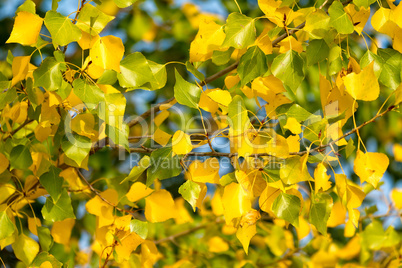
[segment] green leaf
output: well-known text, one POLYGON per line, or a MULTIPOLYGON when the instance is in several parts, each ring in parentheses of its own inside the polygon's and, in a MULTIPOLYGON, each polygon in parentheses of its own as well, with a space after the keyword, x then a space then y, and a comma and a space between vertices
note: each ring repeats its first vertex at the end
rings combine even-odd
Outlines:
POLYGON ((228 107, 228 115, 230 119, 228 123, 233 130, 234 131, 234 135, 242 133, 246 130, 248 129, 250 122, 247 110, 245 106, 244 101, 242 97, 238 95, 236 95, 232 100, 228 107))
POLYGON ((350 158, 348 157, 354 152, 356 147, 355 148, 354 142, 352 138, 349 138, 348 142, 345 148, 346 158, 350 158))
POLYGON ((300 123, 304 121, 313 116, 312 114, 299 105, 290 103, 291 104, 285 104, 280 106, 276 109, 276 113, 281 115, 283 115, 279 117, 279 122, 282 128, 285 126, 288 118, 294 118, 300 123))
POLYGON ((138 166, 134 166, 127 177, 119 183, 121 184, 127 181, 136 181, 147 168, 151 165, 150 158, 150 157, 146 155, 139 161, 138 166))
POLYGON ((162 180, 174 177, 180 174, 182 169, 179 160, 178 156, 176 155, 172 158, 172 147, 165 147, 156 150, 152 152, 150 158, 151 162, 151 166, 147 169, 147 177, 146 186, 149 187, 154 181, 156 179, 162 180))
POLYGON ((380 222, 375 220, 366 227, 362 233, 363 243, 368 246, 372 250, 379 250, 388 247, 392 247, 396 245, 400 242, 400 238, 397 232, 393 228, 391 225, 384 233, 383 225, 380 222))
POLYGON ((196 206, 197 200, 201 191, 201 189, 200 185, 195 182, 188 180, 185 183, 180 186, 178 191, 182 196, 193 208, 194 212, 196 211, 196 206))
POLYGON ((51 236, 49 228, 41 226, 38 226, 37 229, 39 240, 40 245, 42 250, 45 251, 49 251, 53 245, 54 242, 52 236, 51 236))
POLYGON ((282 167, 280 169, 280 177, 283 182, 284 183, 290 185, 303 181, 308 181, 312 180, 312 178, 309 173, 307 168, 303 169, 300 156, 293 156, 284 160, 282 167))
POLYGON ((63 264, 57 260, 54 256, 46 252, 42 252, 38 254, 34 260, 31 265, 31 267, 38 268, 43 264, 43 263, 48 262, 52 265, 52 268, 61 268, 63 264))
POLYGON ((402 64, 402 54, 395 50, 391 49, 377 49, 378 56, 382 58, 384 62, 382 66, 382 70, 380 75, 379 80, 382 84, 395 90, 399 86, 401 82, 401 73, 400 75, 402 64))
POLYGON ((212 61, 215 65, 220 66, 226 64, 230 61, 232 53, 233 53, 234 49, 235 48, 231 47, 230 48, 224 51, 221 51, 217 50, 213 51, 212 60, 212 61))
POLYGON ((114 0, 115 4, 120 8, 125 8, 132 5, 133 4, 138 0, 114 0))
POLYGON ((337 74, 342 68, 343 63, 342 54, 342 50, 339 46, 335 45, 330 50, 327 63, 328 67, 327 66, 328 70, 327 71, 330 76, 337 74))
POLYGON ((61 71, 66 71, 66 65, 58 61, 52 57, 47 57, 37 69, 33 71, 34 83, 34 87, 42 87, 50 91, 54 91, 60 88, 63 80, 61 71))
POLYGON ((113 85, 117 80, 117 75, 116 71, 112 70, 105 70, 103 74, 101 76, 97 81, 97 84, 108 85, 113 85))
POLYGON ((314 225, 321 234, 326 235, 327 233, 327 222, 330 216, 333 204, 333 202, 332 197, 328 194, 323 193, 319 193, 315 195, 314 195, 311 200, 311 205, 309 215, 309 219, 310 223, 314 225))
POLYGON ((61 0, 52 0, 52 9, 53 11, 57 11, 58 7, 58 2, 61 0))
POLYGON ((3 110, 6 105, 7 104, 12 103, 17 97, 16 88, 11 88, 5 92, 1 92, 0 95, 0 110, 3 110))
POLYGON ((241 80, 241 86, 243 86, 250 82, 257 77, 264 75, 267 72, 268 68, 265 55, 263 51, 257 46, 252 46, 254 47, 249 48, 245 54, 241 58, 237 70, 241 80))
POLYGON ((10 164, 12 168, 21 169, 27 169, 31 166, 33 162, 30 151, 28 146, 20 145, 18 145, 11 150, 10 157, 10 164))
POLYGON ((15 13, 16 14, 22 11, 31 12, 29 13, 36 14, 36 4, 31 0, 26 0, 23 4, 18 7, 15 13))
POLYGON ((303 67, 304 63, 303 60, 298 53, 292 50, 288 50, 285 54, 281 54, 276 57, 273 62, 271 68, 273 74, 282 81, 285 85, 289 86, 291 90, 295 93, 297 89, 303 80, 305 75, 303 67))
POLYGON ((197 79, 201 81, 205 80, 205 77, 200 71, 199 72, 191 62, 187 61, 186 63, 186 67, 187 71, 191 72, 197 79))
POLYGON ((56 167, 52 165, 47 173, 45 173, 39 177, 41 178, 39 179, 41 184, 51 196, 54 202, 56 203, 60 196, 62 191, 62 187, 64 179, 63 178, 59 176, 61 169, 57 168, 56 167))
POLYGON ((231 172, 231 173, 226 174, 219 179, 219 182, 221 186, 225 186, 228 185, 233 182, 237 182, 237 180, 235 176, 235 172, 231 172))
POLYGON ((353 3, 359 8, 363 6, 366 9, 372 4, 377 1, 375 0, 353 0, 353 3))
POLYGON ((132 219, 130 223, 130 232, 134 232, 138 235, 143 239, 146 239, 148 234, 148 222, 141 221, 136 219, 132 219))
POLYGON ((301 202, 299 198, 297 196, 284 193, 280 193, 276 199, 274 201, 272 206, 272 210, 276 217, 283 219, 287 221, 296 227, 298 227, 299 223, 299 214, 301 207, 301 202))
POLYGON ((61 146, 67 157, 74 161, 78 166, 81 166, 82 162, 88 155, 90 151, 92 144, 91 140, 89 138, 74 134, 70 134, 69 136, 69 140, 67 140, 63 141, 61 146))
POLYGON ((125 124, 120 127, 115 127, 111 125, 107 124, 106 127, 105 132, 108 137, 112 140, 114 144, 120 145, 123 146, 128 152, 129 148, 128 137, 129 129, 127 125, 128 124, 125 124))
POLYGON ((62 221, 66 219, 71 218, 75 219, 75 217, 71 203, 71 200, 68 194, 66 189, 64 189, 60 197, 56 203, 53 202, 51 198, 46 198, 46 202, 41 211, 44 219, 53 222, 58 221, 62 221))
POLYGON ((105 99, 104 93, 97 85, 93 85, 88 82, 88 81, 81 79, 75 79, 72 84, 73 86, 74 92, 86 105, 90 107, 88 108, 95 107, 100 102, 104 101, 105 99))
POLYGON ((200 99, 201 91, 200 87, 191 83, 190 83, 183 79, 181 75, 175 69, 175 74, 176 82, 174 88, 174 97, 176 98, 177 102, 183 105, 185 105, 191 108, 198 108, 198 104, 200 99))
POLYGON ((96 7, 88 4, 83 6, 83 7, 79 13, 77 23, 76 22, 77 27, 93 36, 99 34, 105 27, 110 21, 114 19, 114 17, 112 16, 107 15, 96 7))
POLYGON ((381 57, 372 52, 368 50, 361 58, 360 61, 361 68, 365 68, 367 66, 373 61, 374 61, 374 67, 373 65, 374 72, 377 78, 379 78, 381 74, 384 61, 381 57))
POLYGON ((6 238, 11 236, 14 232, 15 230, 15 226, 8 216, 6 212, 7 211, 0 211, 0 227, 1 225, 0 232, 0 240, 2 240, 6 238))
POLYGON ((255 25, 254 19, 248 17, 242 14, 236 13, 231 13, 228 17, 226 22, 225 29, 226 37, 221 47, 229 46, 240 49, 244 48, 254 43, 256 34, 255 25))
POLYGON ((329 51, 329 47, 326 42, 322 39, 318 39, 314 40, 311 40, 308 45, 306 53, 307 61, 307 65, 311 65, 320 62, 324 60, 328 57, 329 51))
POLYGON ((343 34, 350 34, 354 32, 354 27, 352 22, 348 14, 344 11, 342 3, 338 1, 334 1, 330 7, 328 11, 328 12, 330 16, 330 25, 336 29, 338 33, 343 34))
POLYGON ((16 240, 12 245, 13 250, 16 257, 23 262, 26 266, 30 266, 30 265, 35 258, 36 256, 39 252, 39 246, 37 242, 31 238, 22 233, 21 233, 16 240))
POLYGON ((98 114, 99 118, 106 122, 106 124, 119 129, 125 129, 123 122, 126 105, 126 99, 123 94, 119 93, 110 93, 105 96, 105 101, 99 104, 99 110, 98 114))
POLYGON ((118 77, 120 85, 125 88, 143 88, 149 90, 155 90, 164 87, 166 83, 167 77, 165 65, 158 64, 154 62, 148 60, 139 52, 135 52, 125 57, 120 63, 120 68, 121 74, 118 74, 118 77))
POLYGON ((82 34, 80 29, 72 23, 70 19, 64 16, 57 12, 51 10, 46 13, 44 22, 52 37, 52 42, 55 47, 60 46, 64 46, 72 42, 80 40, 82 34))

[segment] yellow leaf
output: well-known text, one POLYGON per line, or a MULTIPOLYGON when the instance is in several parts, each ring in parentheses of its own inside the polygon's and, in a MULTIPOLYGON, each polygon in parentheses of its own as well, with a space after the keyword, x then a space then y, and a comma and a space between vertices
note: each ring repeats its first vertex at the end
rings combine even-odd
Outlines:
POLYGON ((0 174, 4 172, 8 167, 9 165, 9 161, 3 153, 0 153, 0 174))
POLYGON ((396 23, 394 21, 394 15, 392 10, 386 8, 380 7, 371 18, 371 23, 374 29, 379 32, 382 33, 386 34, 392 38, 397 27, 396 23))
POLYGON ((400 209, 402 209, 402 190, 400 189, 393 189, 391 193, 391 198, 396 209, 397 207, 398 211, 400 209))
POLYGON ((323 191, 327 191, 331 186, 331 182, 329 180, 331 176, 329 175, 327 175, 327 170, 324 165, 323 163, 319 163, 316 168, 314 172, 315 184, 315 193, 319 193, 318 192, 321 188, 323 191))
POLYGON ((97 133, 94 129, 95 125, 95 119, 93 115, 89 113, 85 113, 83 114, 79 114, 72 119, 71 122, 71 130, 82 136, 83 136, 87 137, 91 139, 95 137, 97 133))
POLYGON ((154 191, 151 195, 146 198, 145 215, 146 219, 151 222, 162 222, 172 218, 176 217, 175 205, 172 197, 170 193, 164 189, 160 190, 154 191))
POLYGON ((231 183, 225 187, 224 192, 222 199, 222 202, 224 210, 224 214, 227 225, 232 221, 232 219, 241 217, 244 213, 248 212, 251 208, 251 200, 247 196, 247 195, 239 183, 231 183))
POLYGON ((336 256, 342 259, 346 260, 350 260, 354 258, 360 254, 361 248, 361 241, 359 236, 354 236, 346 245, 346 246, 336 252, 336 256))
POLYGON ((43 21, 44 20, 37 15, 26 11, 22 11, 17 13, 14 24, 13 29, 9 38, 5 43, 18 43, 24 45, 32 45, 36 43, 42 26, 43 21))
POLYGON ((224 214, 223 204, 222 203, 222 198, 219 189, 217 189, 214 194, 213 199, 212 197, 211 204, 212 210, 215 215, 216 216, 220 216, 224 214))
POLYGON ((124 46, 121 39, 117 37, 109 35, 109 36, 102 37, 96 41, 90 51, 90 56, 94 64, 105 69, 112 69, 120 73, 120 62, 123 57, 124 53, 124 46))
POLYGON ((13 86, 18 82, 25 79, 28 73, 31 56, 19 56, 13 58, 12 67, 12 72, 13 76, 11 86, 13 86))
POLYGON ((41 226, 41 222, 39 218, 35 217, 28 217, 28 228, 31 232, 33 234, 37 236, 38 235, 37 230, 38 225, 39 227, 41 226))
POLYGON ((262 193, 259 199, 259 206, 261 209, 262 210, 272 215, 274 215, 272 211, 272 205, 275 200, 279 195, 281 192, 279 189, 269 186, 268 185, 262 193))
POLYGON ((246 253, 247 254, 248 254, 248 250, 251 238, 257 233, 256 229, 256 225, 254 224, 250 225, 246 224, 238 228, 236 233, 236 237, 238 238, 242 245, 246 253))
POLYGON ((217 253, 224 252, 228 250, 229 250, 229 246, 227 242, 222 239, 222 238, 218 236, 214 236, 208 240, 208 245, 210 253, 211 252, 217 253))
POLYGON ((367 9, 362 6, 361 6, 359 11, 355 10, 356 6, 352 4, 349 4, 344 8, 345 12, 350 16, 348 17, 352 20, 354 27, 354 29, 360 36, 369 18, 370 14, 370 7, 367 8, 367 9))
POLYGON ((327 227, 335 227, 345 223, 346 217, 346 209, 339 200, 338 201, 334 203, 332 208, 330 216, 327 223, 327 227))
POLYGON ((296 227, 298 239, 300 240, 310 234, 311 228, 309 224, 306 219, 305 220, 303 216, 299 216, 299 226, 297 229, 296 227))
POLYGON ((261 217, 260 212, 254 209, 252 209, 249 211, 241 218, 240 225, 252 225, 256 224, 256 223, 261 217))
POLYGON ((207 94, 212 100, 218 103, 227 107, 230 103, 232 100, 232 98, 229 91, 225 90, 217 89, 213 91, 211 91, 208 93, 207 94))
POLYGON ((227 89, 230 89, 237 84, 240 80, 240 79, 239 75, 228 75, 225 79, 225 87, 226 85, 227 89))
MULTIPOLYGON (((75 169, 75 168, 70 167, 65 169, 64 169, 59 175, 64 178, 65 182, 66 180, 68 184, 72 190, 81 190, 85 188, 87 188, 87 186, 84 186, 83 183, 77 173, 75 169)), ((90 192, 90 190, 88 188, 87 190, 83 192, 90 192)))
POLYGON ((266 96, 267 97, 269 98, 271 93, 277 94, 281 93, 286 92, 282 82, 279 79, 272 75, 268 75, 270 76, 263 77, 259 77, 253 80, 252 83, 252 87, 253 91, 256 91, 258 96, 262 97, 264 100, 266 96))
POLYGON ((357 151, 356 158, 354 162, 354 171, 360 178, 361 183, 366 182, 370 183, 376 189, 378 183, 387 169, 389 164, 389 159, 385 154, 381 153, 374 153, 370 152, 364 153, 361 151, 357 151))
POLYGON ((288 145, 289 149, 289 153, 295 152, 299 152, 300 150, 300 137, 297 135, 291 135, 287 138, 286 138, 288 145))
POLYGON ((91 49, 93 46, 99 39, 100 38, 99 35, 97 35, 93 36, 88 33, 84 31, 82 31, 82 34, 80 40, 77 41, 82 50, 91 49))
POLYGON ((21 233, 16 240, 12 245, 13 250, 16 257, 20 260, 27 266, 34 260, 36 256, 39 252, 39 245, 36 241, 22 233, 21 233))
POLYGON ((68 246, 70 243, 70 239, 71 233, 75 223, 75 219, 67 219, 58 222, 54 222, 54 223, 51 230, 51 234, 55 242, 68 246))
POLYGON ((293 50, 299 53, 302 53, 303 51, 302 43, 300 42, 292 36, 291 36, 284 39, 277 44, 280 45, 279 53, 285 53, 290 50, 293 50))
MULTIPOLYGON (((114 207, 103 201, 99 196, 96 196, 90 200, 86 204, 86 208, 89 213, 95 215, 99 217, 98 228, 105 226, 111 225, 114 221, 114 207)), ((115 189, 108 189, 100 194, 103 198, 107 200, 112 204, 117 204, 118 200, 118 195, 115 189)))
POLYGON ((198 160, 194 160, 190 165, 188 169, 189 178, 195 182, 206 183, 212 183, 219 184, 219 160, 213 157, 212 157, 202 162, 198 160))
POLYGON ((41 264, 39 267, 40 268, 53 268, 53 266, 51 262, 50 261, 46 261, 42 263, 41 264))
POLYGON ((164 110, 158 114, 153 121, 158 128, 169 116, 170 112, 166 110, 164 110))
POLYGON ((285 158, 289 156, 289 149, 287 141, 284 137, 278 134, 274 134, 274 136, 268 141, 265 149, 266 153, 267 153, 273 156, 285 158))
POLYGON ((163 146, 167 146, 166 145, 169 141, 172 136, 172 135, 169 134, 165 132, 159 128, 157 128, 152 136, 152 139, 159 144, 163 146))
POLYGON ((348 93, 356 100, 372 101, 378 98, 380 90, 378 81, 374 73, 373 67, 374 65, 374 61, 364 68, 359 74, 353 73, 349 74, 343 78, 344 84, 348 93))
POLYGON ((267 28, 266 27, 256 40, 255 43, 264 53, 265 55, 272 54, 272 44, 271 40, 268 35, 268 33, 269 29, 267 28))
POLYGON ((148 268, 152 268, 153 266, 157 261, 157 260, 161 258, 161 254, 158 251, 156 246, 154 242, 147 240, 146 240, 142 243, 141 248, 141 267, 148 268))
POLYGON ((126 195, 127 199, 132 202, 135 202, 149 195, 153 192, 153 189, 149 188, 144 184, 140 182, 135 182, 130 188, 129 192, 126 195))
POLYGON ((294 134, 300 134, 302 132, 301 125, 295 118, 291 117, 290 116, 287 120, 286 125, 284 125, 284 128, 288 129, 294 134))
POLYGON ((191 152, 192 148, 191 140, 189 135, 180 130, 177 130, 173 136, 172 143, 173 153, 178 155, 185 154, 191 152))
POLYGON ((273 16, 273 15, 278 7, 279 8, 280 4, 281 6, 282 1, 270 0, 258 0, 258 4, 261 10, 268 16, 273 16))
POLYGON ((226 36, 223 30, 223 27, 217 24, 213 21, 202 21, 199 27, 199 31, 190 46, 190 62, 196 62, 205 61, 211 58, 214 50, 218 50, 223 42, 226 36))
POLYGON ((118 244, 115 248, 115 250, 117 254, 119 262, 121 262, 124 260, 128 260, 130 257, 132 252, 137 249, 137 248, 144 240, 138 235, 134 232, 133 232, 119 240, 122 242, 118 244))
MULTIPOLYGON (((402 145, 398 144, 394 144, 393 147, 394 160, 400 162, 402 162, 402 145)), ((1 170, 0 168, 0 172, 1 174, 1 170)))
POLYGON ((199 107, 204 110, 211 113, 212 114, 216 113, 219 107, 218 103, 212 100, 208 95, 210 93, 214 91, 219 90, 218 88, 214 89, 208 89, 204 91, 201 92, 201 95, 199 103, 199 107))
POLYGON ((185 205, 186 201, 181 197, 174 199, 176 212, 176 216, 174 219, 176 223, 177 224, 181 224, 189 222, 193 222, 193 219, 186 208, 185 209, 185 205))

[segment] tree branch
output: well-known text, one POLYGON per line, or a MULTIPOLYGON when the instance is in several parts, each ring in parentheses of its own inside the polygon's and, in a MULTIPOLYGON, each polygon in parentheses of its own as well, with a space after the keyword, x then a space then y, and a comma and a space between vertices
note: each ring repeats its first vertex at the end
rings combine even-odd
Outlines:
POLYGON ((8 136, 4 138, 3 137, 3 141, 4 141, 11 137, 15 134, 20 130, 26 126, 27 125, 34 121, 33 119, 28 120, 28 119, 24 122, 18 127, 14 130, 10 132, 8 136))
MULTIPOLYGON (((178 238, 181 237, 182 237, 197 231, 201 229, 203 229, 211 225, 211 223, 209 223, 205 224, 199 225, 184 231, 177 233, 161 239, 160 239, 153 242, 157 245, 166 242, 173 241, 178 238)), ((219 224, 224 222, 224 220, 222 219, 218 219, 213 223, 215 224, 219 224)))
MULTIPOLYGON (((383 116, 387 113, 393 110, 396 106, 391 106, 383 112, 376 115, 371 119, 367 121, 355 128, 338 138, 324 145, 319 146, 311 150, 307 151, 308 150, 297 152, 292 152, 288 155, 297 155, 301 156, 308 153, 319 152, 323 150, 327 147, 333 145, 344 138, 356 132, 365 126, 373 122, 378 118, 383 116)), ((229 158, 237 156, 237 153, 226 153, 214 151, 210 152, 191 152, 186 155, 189 156, 197 156, 201 157, 204 156, 229 157, 229 158)), ((139 148, 130 148, 130 153, 151 153, 158 149, 143 147, 139 148)), ((257 154, 251 154, 250 156, 260 157, 265 156, 273 157, 278 159, 282 158, 266 153, 259 153, 257 154)))

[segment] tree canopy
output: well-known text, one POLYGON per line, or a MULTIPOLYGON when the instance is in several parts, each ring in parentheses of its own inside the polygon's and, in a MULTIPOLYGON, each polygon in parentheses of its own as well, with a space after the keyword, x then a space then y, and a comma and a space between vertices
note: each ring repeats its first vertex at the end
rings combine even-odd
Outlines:
POLYGON ((401 115, 402 83, 402 5, 390 1, 284 0, 177 1, 169 0, 27 0, 0 2, 0 10, 12 9, 12 14, 1 16, 0 77, 0 261, 4 267, 284 267, 398 267, 402 259, 401 237, 402 184, 402 119, 401 115))

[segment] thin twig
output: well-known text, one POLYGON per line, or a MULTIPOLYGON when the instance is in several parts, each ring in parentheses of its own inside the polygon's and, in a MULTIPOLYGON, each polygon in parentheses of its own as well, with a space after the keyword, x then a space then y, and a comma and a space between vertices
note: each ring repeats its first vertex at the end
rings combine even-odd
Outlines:
MULTIPOLYGON (((76 24, 77 20, 78 17, 84 5, 87 0, 81 0, 81 4, 75 15, 75 17, 72 23, 75 24, 76 24)), ((64 53, 65 53, 68 47, 68 44, 64 47, 63 52, 64 53)))
MULTIPOLYGON (((181 232, 174 234, 156 241, 153 242, 157 245, 158 244, 160 244, 166 242, 173 241, 178 238, 181 237, 185 236, 198 230, 203 229, 211 225, 211 223, 207 223, 209 224, 203 224, 181 232)), ((219 224, 224 222, 224 220, 222 219, 217 219, 215 222, 215 224, 219 224)))
POLYGON ((34 121, 33 119, 29 119, 31 120, 27 120, 14 130, 10 132, 8 136, 3 139, 3 141, 4 141, 11 137, 15 134, 20 130, 23 128, 27 125, 34 121))

